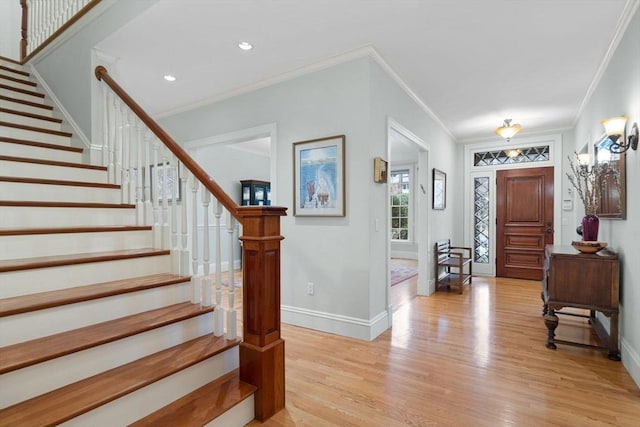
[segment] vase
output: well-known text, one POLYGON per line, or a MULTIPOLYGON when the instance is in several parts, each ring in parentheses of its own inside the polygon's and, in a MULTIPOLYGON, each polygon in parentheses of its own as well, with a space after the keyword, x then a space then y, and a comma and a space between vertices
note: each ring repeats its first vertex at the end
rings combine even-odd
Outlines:
POLYGON ((599 219, 596 215, 588 215, 583 216, 582 223, 582 239, 585 241, 598 241, 599 219))

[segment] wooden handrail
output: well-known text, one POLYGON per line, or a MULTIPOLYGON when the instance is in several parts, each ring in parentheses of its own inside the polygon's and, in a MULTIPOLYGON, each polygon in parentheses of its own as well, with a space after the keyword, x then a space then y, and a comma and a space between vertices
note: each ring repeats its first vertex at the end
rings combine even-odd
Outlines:
POLYGON ((131 98, 126 91, 117 84, 110 76, 107 69, 103 66, 98 66, 95 70, 95 75, 98 80, 102 81, 110 87, 113 91, 164 144, 210 192, 232 215, 242 223, 242 219, 238 216, 238 205, 193 159, 183 148, 176 143, 174 139, 170 136, 131 98))
POLYGON ((33 57, 47 46, 90 11, 92 9, 99 4, 103 0, 93 0, 81 9, 49 37, 31 52, 27 56, 28 34, 28 13, 27 0, 20 0, 22 7, 22 23, 21 34, 22 38, 21 43, 21 64, 25 64, 33 57))

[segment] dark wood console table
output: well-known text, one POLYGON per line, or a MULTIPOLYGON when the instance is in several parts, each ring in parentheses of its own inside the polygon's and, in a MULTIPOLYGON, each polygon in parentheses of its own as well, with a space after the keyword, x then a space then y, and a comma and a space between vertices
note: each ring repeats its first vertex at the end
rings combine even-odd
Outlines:
POLYGON ((566 344, 608 350, 608 357, 612 360, 620 360, 620 354, 618 344, 619 286, 619 263, 617 254, 609 251, 603 250, 594 254, 581 253, 570 246, 546 245, 545 250, 545 266, 542 284, 542 297, 544 304, 543 312, 545 324, 548 330, 547 348, 555 349, 557 344, 566 344), (605 346, 596 346, 568 341, 555 339, 555 330, 558 325, 558 317, 556 311, 565 307, 572 307, 590 310, 590 314, 581 317, 586 317, 598 333, 601 340, 605 342, 605 346), (600 312, 610 318, 610 335, 608 336, 595 317, 595 312, 600 312))

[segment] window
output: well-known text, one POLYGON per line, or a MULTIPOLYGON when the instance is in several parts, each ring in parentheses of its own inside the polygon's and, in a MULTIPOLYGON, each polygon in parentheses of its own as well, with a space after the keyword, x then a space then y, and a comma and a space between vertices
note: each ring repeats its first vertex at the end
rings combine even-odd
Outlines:
POLYGON ((508 164, 546 161, 550 161, 550 147, 546 144, 545 146, 541 146, 522 148, 518 148, 474 153, 474 166, 488 166, 508 164))
POLYGON ((391 239, 401 241, 410 241, 409 223, 410 203, 410 170, 403 170, 391 171, 390 176, 391 234, 391 239))

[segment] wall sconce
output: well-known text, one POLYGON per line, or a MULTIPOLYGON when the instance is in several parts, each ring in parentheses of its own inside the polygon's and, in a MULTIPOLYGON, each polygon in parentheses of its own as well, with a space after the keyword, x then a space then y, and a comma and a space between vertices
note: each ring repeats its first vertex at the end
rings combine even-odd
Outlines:
POLYGON ((495 133, 503 137, 508 141, 516 134, 522 129, 520 124, 515 124, 511 125, 512 119, 505 119, 503 125, 499 127, 495 130, 495 133))
POLYGON ((633 124, 630 134, 625 141, 625 131, 628 118, 627 116, 620 116, 611 118, 601 121, 607 135, 612 143, 608 150, 614 153, 618 154, 626 152, 630 148, 633 150, 637 150, 639 135, 639 131, 637 122, 633 124), (618 141, 622 138, 622 142, 618 141))

